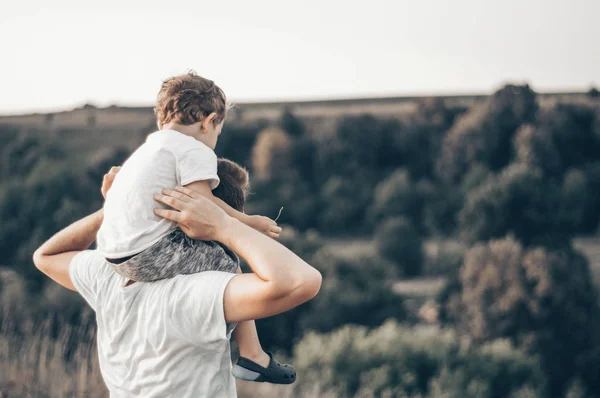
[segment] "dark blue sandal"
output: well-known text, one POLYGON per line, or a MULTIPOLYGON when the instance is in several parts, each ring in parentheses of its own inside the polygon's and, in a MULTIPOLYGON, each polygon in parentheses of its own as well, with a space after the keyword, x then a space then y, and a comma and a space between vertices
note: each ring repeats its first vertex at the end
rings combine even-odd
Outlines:
POLYGON ((269 366, 266 368, 244 357, 240 357, 234 366, 232 372, 235 377, 243 380, 259 382, 265 382, 275 384, 290 384, 295 382, 296 378, 296 371, 291 365, 281 364, 273 357, 272 353, 267 352, 270 358, 269 366))

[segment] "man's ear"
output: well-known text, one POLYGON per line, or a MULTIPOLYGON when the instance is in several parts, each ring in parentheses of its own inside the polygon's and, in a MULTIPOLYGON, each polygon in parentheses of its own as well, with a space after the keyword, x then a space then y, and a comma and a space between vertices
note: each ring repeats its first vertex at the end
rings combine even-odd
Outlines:
POLYGON ((214 122, 217 116, 218 115, 214 112, 213 112, 202 120, 201 125, 201 132, 203 133, 207 133, 210 125, 214 125, 214 122))

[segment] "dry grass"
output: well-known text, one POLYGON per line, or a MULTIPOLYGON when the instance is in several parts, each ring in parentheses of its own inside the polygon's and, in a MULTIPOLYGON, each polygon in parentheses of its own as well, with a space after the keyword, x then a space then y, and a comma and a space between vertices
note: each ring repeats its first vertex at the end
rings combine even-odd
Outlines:
POLYGON ((48 319, 37 325, 30 324, 17 330, 4 321, 0 333, 0 398, 17 397, 45 398, 54 397, 106 397, 108 394, 100 373, 95 341, 95 329, 87 330, 82 327, 72 327, 61 322, 56 323, 48 319), (57 338, 51 338, 52 330, 58 330, 57 338))
MULTIPOLYGON (((4 315, 0 321, 0 398, 17 397, 45 398, 56 397, 106 397, 108 394, 100 373, 95 340, 95 329, 89 329, 82 326, 76 327, 48 319, 38 324, 26 323, 18 328, 10 321, 17 319, 19 314, 10 314, 11 309, 7 307, 7 302, 3 302, 4 309, 0 308, 4 315), (56 338, 51 337, 53 331, 57 334, 56 338)), ((311 391, 299 391, 298 386, 276 386, 268 384, 238 381, 237 385, 239 398, 289 398, 336 397, 335 393, 322 392, 317 384, 311 391)), ((404 295, 416 298, 435 295, 443 283, 443 278, 425 278, 416 280, 399 281, 395 286, 395 290, 404 295)), ((600 286, 600 237, 576 239, 575 246, 588 257, 595 282, 600 286)), ((366 239, 358 240, 335 240, 326 242, 330 248, 344 255, 352 256, 368 253, 374 250, 372 242, 366 239)), ((426 253, 435 252, 435 245, 430 242, 426 246, 426 253)))

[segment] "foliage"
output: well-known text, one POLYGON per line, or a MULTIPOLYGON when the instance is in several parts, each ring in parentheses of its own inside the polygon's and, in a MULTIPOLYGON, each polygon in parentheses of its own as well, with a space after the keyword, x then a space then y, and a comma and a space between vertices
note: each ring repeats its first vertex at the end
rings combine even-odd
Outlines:
POLYGON ((421 238, 409 220, 401 217, 396 217, 385 220, 377 229, 375 236, 375 241, 378 252, 382 257, 396 264, 401 274, 407 277, 412 277, 420 275, 423 263, 423 243, 421 238))
POLYGON ((487 341, 499 338, 506 338, 526 352, 540 357, 542 368, 548 376, 552 391, 560 395, 573 375, 581 377, 589 391, 595 393, 600 392, 598 382, 591 369, 598 367, 600 347, 598 336, 600 311, 596 289, 592 284, 587 260, 573 249, 551 250, 539 247, 527 249, 511 237, 475 246, 467 253, 460 274, 459 304, 446 296, 446 304, 457 327, 477 341, 487 341))
POLYGON ((375 257, 365 256, 353 259, 346 259, 332 255, 326 251, 321 251, 313 259, 313 265, 319 269, 323 275, 323 282, 319 295, 308 304, 309 310, 301 316, 300 325, 303 330, 310 329, 322 332, 328 332, 345 324, 354 324, 372 327, 379 326, 388 318, 404 319, 405 315, 402 298, 393 292, 392 283, 400 277, 394 265, 375 257))
POLYGON ((323 391, 334 391, 341 396, 386 396, 437 397, 441 396, 458 397, 505 397, 527 388, 536 391, 543 391, 545 380, 535 361, 518 352, 505 341, 495 341, 479 347, 470 345, 458 338, 452 330, 420 330, 403 327, 390 320, 380 327, 370 331, 364 328, 347 326, 329 334, 310 333, 294 348, 294 363, 302 377, 294 386, 298 392, 316 385, 323 391))
POLYGON ((516 86, 508 85, 495 93, 483 104, 471 110, 457 120, 443 139, 440 158, 437 165, 438 174, 445 181, 450 183, 460 181, 465 173, 475 164, 483 164, 493 171, 498 170, 509 164, 512 158, 512 150, 511 145, 514 134, 521 124, 534 120, 537 109, 536 97, 534 92, 527 86, 516 86))
POLYGON ((575 233, 578 219, 569 218, 567 213, 573 205, 564 199, 561 191, 554 182, 545 178, 540 170, 518 164, 514 164, 505 169, 498 175, 490 175, 487 180, 478 187, 468 193, 465 204, 459 215, 459 223, 462 236, 469 242, 483 241, 512 234, 520 241, 526 244, 564 245, 575 233))

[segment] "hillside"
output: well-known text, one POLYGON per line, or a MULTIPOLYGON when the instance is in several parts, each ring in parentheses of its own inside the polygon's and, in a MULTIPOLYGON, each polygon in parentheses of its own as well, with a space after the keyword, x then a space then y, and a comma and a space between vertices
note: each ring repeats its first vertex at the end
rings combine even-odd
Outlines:
MULTIPOLYGON (((243 123, 264 119, 269 120, 277 119, 286 108, 304 120, 335 118, 344 115, 357 115, 367 113, 377 116, 386 116, 401 117, 414 110, 421 102, 442 99, 448 107, 461 107, 468 108, 487 99, 490 95, 453 95, 449 96, 424 96, 340 99, 307 101, 236 103, 230 114, 230 122, 243 123)), ((114 106, 99 108, 92 105, 86 105, 82 107, 55 113, 0 116, 0 124, 32 127, 75 128, 85 127, 149 129, 154 127, 153 107, 124 107, 114 106)), ((585 92, 566 92, 562 93, 538 93, 539 104, 543 107, 559 102, 586 103, 590 100, 585 92)))

